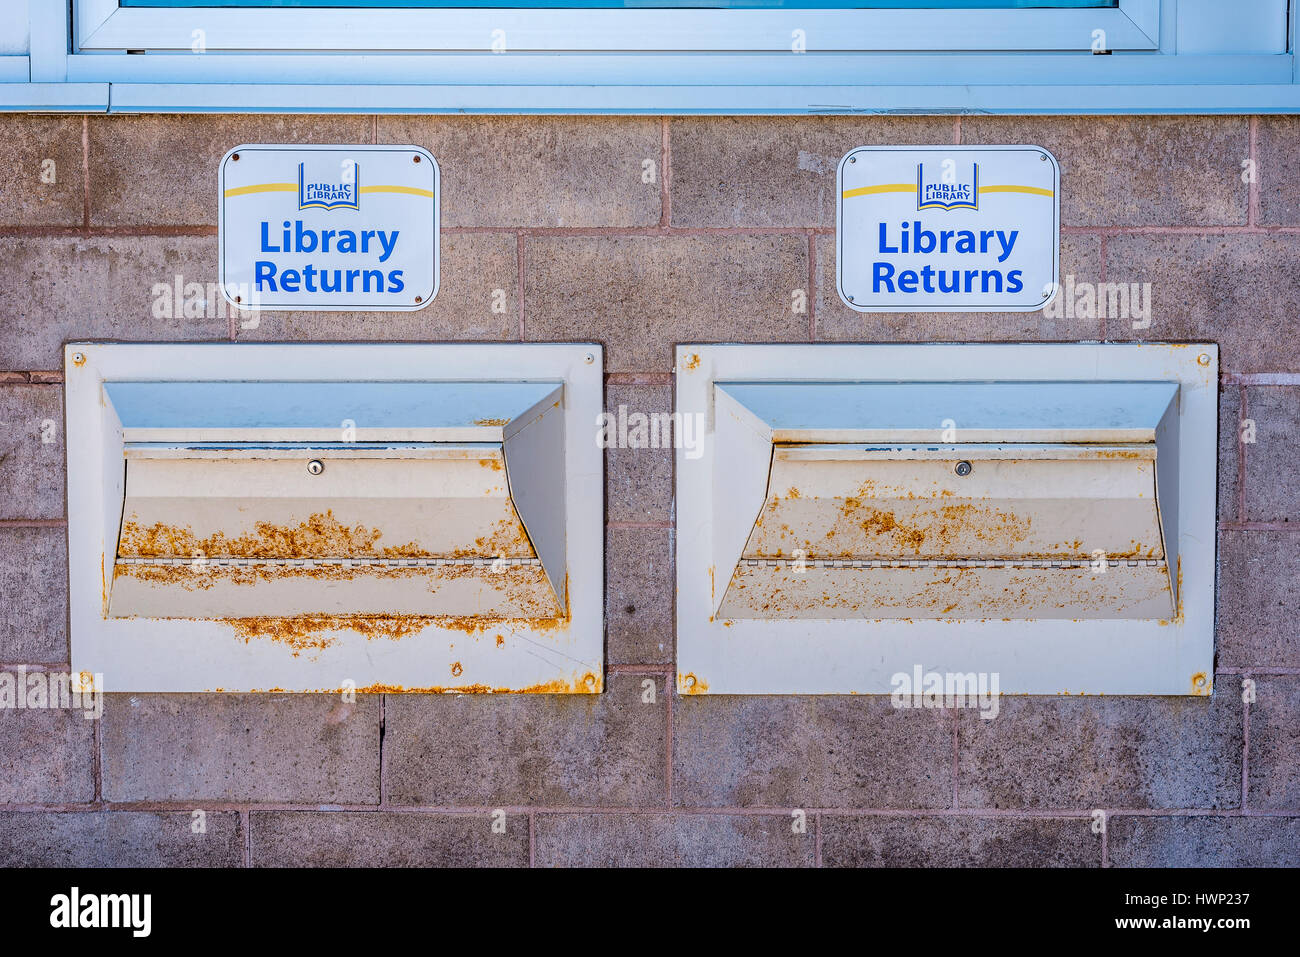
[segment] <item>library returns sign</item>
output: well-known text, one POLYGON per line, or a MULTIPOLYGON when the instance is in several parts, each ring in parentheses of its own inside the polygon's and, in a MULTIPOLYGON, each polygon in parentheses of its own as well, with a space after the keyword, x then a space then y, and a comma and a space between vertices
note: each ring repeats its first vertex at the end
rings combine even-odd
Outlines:
POLYGON ((848 307, 864 312, 957 311, 1029 311, 1041 308, 1055 296, 1058 281, 1059 237, 1059 166, 1047 150, 1031 146, 962 147, 958 146, 908 147, 877 146, 854 149, 840 161, 837 179, 837 289, 848 307))
POLYGON ((219 165, 219 267, 221 288, 228 301, 242 309, 332 311, 409 311, 424 308, 437 294, 439 277, 439 171, 432 154, 416 146, 294 145, 243 144, 229 151, 219 165))

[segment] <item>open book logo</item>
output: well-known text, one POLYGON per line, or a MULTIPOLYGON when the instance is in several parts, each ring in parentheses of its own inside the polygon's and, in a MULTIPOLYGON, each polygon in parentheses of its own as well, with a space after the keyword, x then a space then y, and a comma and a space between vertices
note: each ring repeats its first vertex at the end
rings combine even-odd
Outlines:
POLYGON ((917 178, 917 209, 978 209, 978 164, 972 162, 969 176, 960 176, 954 162, 948 159, 939 167, 939 175, 935 177, 933 164, 928 174, 925 163, 918 163, 917 178))
POLYGON ((359 163, 349 162, 342 167, 339 181, 333 182, 313 177, 314 181, 308 181, 303 162, 299 164, 298 177, 299 209, 346 209, 359 210, 359 163))

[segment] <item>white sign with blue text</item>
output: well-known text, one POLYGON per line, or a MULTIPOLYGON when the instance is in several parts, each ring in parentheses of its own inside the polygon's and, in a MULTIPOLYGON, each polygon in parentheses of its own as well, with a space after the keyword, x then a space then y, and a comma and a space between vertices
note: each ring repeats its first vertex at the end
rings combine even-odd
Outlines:
POLYGON ((852 149, 840 162, 837 177, 837 290, 847 306, 861 312, 964 311, 1033 311, 1041 308, 1056 295, 1059 261, 1059 166, 1050 152, 1035 146, 964 147, 955 145, 918 147, 874 146, 852 149))
POLYGON ((438 167, 430 152, 414 146, 311 145, 245 144, 228 151, 219 169, 219 279, 226 299, 240 309, 333 311, 409 311, 424 308, 437 294, 439 282, 440 183, 438 167))

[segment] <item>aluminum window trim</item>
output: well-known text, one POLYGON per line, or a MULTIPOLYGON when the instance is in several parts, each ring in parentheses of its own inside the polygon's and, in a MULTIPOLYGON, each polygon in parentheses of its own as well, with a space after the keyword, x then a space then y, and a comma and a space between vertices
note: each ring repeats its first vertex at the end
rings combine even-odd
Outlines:
POLYGON ((130 50, 191 52, 200 28, 207 51, 258 52, 432 51, 491 52, 498 42, 511 52, 650 52, 676 50, 706 52, 792 52, 793 31, 802 30, 810 51, 1090 51, 1096 29, 1105 31, 1106 47, 1113 51, 1158 50, 1160 0, 1121 0, 1117 8, 985 10, 952 10, 936 23, 932 10, 752 10, 684 9, 547 10, 493 9, 121 8, 115 0, 77 0, 77 53, 115 53, 130 50), (416 45, 412 37, 438 36, 438 45, 416 45))
MULTIPOLYGON (((1059 114, 1063 115, 1300 113, 1300 77, 1293 53, 1295 18, 1290 14, 1287 37, 1256 36, 1267 17, 1246 28, 1248 53, 1180 54, 1176 44, 1196 15, 1195 0, 1122 0, 1119 10, 980 11, 1006 19, 1027 14, 1108 14, 1122 29, 1108 31, 1108 45, 1119 55, 1096 57, 1080 42, 1074 55, 1018 47, 1009 33, 1002 51, 866 53, 820 49, 814 31, 810 54, 737 52, 643 51, 634 53, 523 51, 524 39, 510 34, 511 55, 495 56, 482 33, 473 39, 477 52, 360 53, 291 51, 198 56, 190 51, 192 28, 171 37, 177 51, 125 56, 125 49, 93 49, 82 40, 104 41, 143 9, 122 10, 116 0, 76 0, 31 6, 31 56, 25 59, 32 82, 21 83, 22 62, 10 64, 0 88, 0 111, 135 113, 420 113, 641 115, 1059 114), (1127 35, 1140 49, 1125 49, 1127 35)), ((808 11, 696 11, 690 14, 802 18, 808 11)), ((917 15, 918 11, 831 11, 837 16, 917 15)), ((684 11, 583 11, 578 15, 636 13, 676 17, 684 11)), ((484 11, 499 21, 502 11, 484 11)), ((731 46, 745 47, 738 34, 731 46)))

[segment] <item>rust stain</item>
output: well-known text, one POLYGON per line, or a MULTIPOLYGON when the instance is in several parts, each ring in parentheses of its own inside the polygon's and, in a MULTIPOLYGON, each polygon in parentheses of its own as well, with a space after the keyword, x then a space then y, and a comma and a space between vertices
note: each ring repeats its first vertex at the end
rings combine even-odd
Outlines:
MULTIPOLYGON (((426 566, 322 566, 179 564, 115 564, 115 577, 130 578, 153 585, 190 591, 207 591, 218 585, 249 587, 262 583, 311 581, 320 582, 412 581, 425 586, 430 594, 438 594, 439 590, 453 582, 468 581, 485 589, 491 589, 518 614, 493 614, 490 606, 479 605, 480 614, 425 616, 429 622, 446 622, 447 626, 471 634, 501 625, 505 621, 538 623, 538 629, 545 630, 551 622, 567 625, 567 613, 560 617, 552 590, 539 566, 525 566, 497 573, 488 566, 458 565, 426 566)), ((491 597, 492 592, 484 592, 484 598, 491 597)))
POLYGON ((1124 460, 1139 459, 1150 459, 1150 453, 1136 450, 1120 449, 1097 449, 1093 451, 1093 457, 1101 459, 1124 460))
POLYGON ((699 368, 700 362, 700 355, 692 353, 683 362, 683 368, 687 371, 693 371, 699 368))
MULTIPOLYGON (((478 620, 437 616, 395 615, 355 615, 307 615, 287 617, 272 616, 214 619, 232 627, 236 637, 247 643, 254 639, 269 640, 287 645, 296 658, 302 651, 321 651, 340 642, 336 632, 348 631, 360 634, 368 640, 385 639, 398 642, 433 625, 473 633, 501 625, 506 619, 499 618, 478 620)), ((566 629, 568 622, 562 619, 508 619, 513 624, 525 623, 536 632, 566 629)), ((451 668, 454 676, 461 675, 462 667, 458 661, 451 668)), ((504 646, 504 637, 497 635, 497 646, 504 646)))
POLYGON ((428 623, 473 636, 506 624, 521 625, 533 633, 566 630, 569 624, 568 617, 522 617, 487 616, 478 618, 437 616, 424 619, 428 623))
POLYGON ((509 618, 498 616, 477 618, 467 617, 404 615, 306 615, 290 617, 240 618, 218 619, 230 624, 250 628, 244 623, 263 622, 271 629, 275 623, 290 623, 288 627, 316 630, 355 631, 368 639, 383 638, 398 640, 432 626, 474 635, 499 627, 506 623, 525 626, 534 632, 560 631, 568 627, 568 619, 552 618, 509 618))
POLYGON ((459 677, 463 672, 463 665, 459 662, 454 662, 451 667, 451 674, 456 677, 459 677))
POLYGON ((1175 610, 1175 620, 1181 625, 1184 617, 1183 613, 1184 603, 1184 587, 1182 563, 1182 555, 1178 554, 1176 561, 1177 598, 1175 610))
MULTIPOLYGON (((903 526, 896 521, 894 514, 863 506, 857 499, 848 499, 843 513, 852 521, 857 521, 858 525, 869 538, 888 535, 901 551, 910 548, 918 554, 926 539, 926 531, 918 526, 903 526), (866 510, 866 517, 860 520, 852 512, 866 510)), ((947 506, 944 511, 958 507, 947 506)))
POLYGON ((483 458, 479 460, 480 466, 488 468, 494 471, 502 471, 503 465, 500 459, 495 457, 488 458, 483 458))
MULTIPOLYGON (((431 567, 323 566, 251 565, 247 566, 219 565, 197 562, 193 564, 115 564, 115 577, 132 578, 152 584, 182 587, 187 590, 209 590, 217 584, 251 585, 261 582, 298 579, 341 582, 369 578, 433 578, 431 567)), ((449 580, 462 577, 475 566, 438 566, 438 571, 450 570, 449 580)))
POLYGON ((1002 509, 990 508, 972 503, 938 505, 934 507, 917 509, 910 521, 900 521, 896 512, 878 508, 858 495, 843 500, 839 516, 824 535, 824 539, 836 539, 840 548, 827 550, 824 543, 803 542, 810 555, 839 558, 874 557, 897 554, 926 555, 947 558, 969 557, 971 542, 977 542, 1001 549, 1024 541, 1028 536, 1031 520, 1002 509))
POLYGON ((83 352, 75 355, 74 354, 73 363, 75 367, 83 367, 87 360, 86 356, 83 352))
POLYGON ((281 526, 268 522, 255 522, 255 531, 231 537, 220 531, 200 539, 189 529, 158 523, 143 528, 133 517, 124 523, 119 546, 119 555, 130 557, 189 557, 198 556, 252 558, 307 558, 345 556, 425 558, 434 557, 413 542, 403 546, 381 548, 376 544, 383 534, 379 529, 344 525, 329 511, 314 514, 296 526, 281 526))
MULTIPOLYGON (((783 496, 772 496, 757 521, 744 555, 749 558, 781 558, 795 548, 803 549, 809 558, 834 560, 917 557, 951 560, 967 558, 1065 559, 1091 557, 1091 551, 1082 540, 1050 542, 1033 535, 1034 518, 991 503, 975 502, 944 503, 916 495, 876 497, 872 493, 875 483, 868 481, 853 495, 836 500, 838 510, 830 514, 829 521, 815 518, 820 511, 808 512, 806 506, 788 510, 789 504, 802 498, 798 489, 792 488, 783 496), (800 525, 799 534, 789 522, 800 525)), ((1109 559, 1156 559, 1162 554, 1158 541, 1146 545, 1133 538, 1127 549, 1108 552, 1109 559)))
POLYGON ((339 557, 396 558, 467 557, 536 557, 531 544, 512 507, 510 516, 496 521, 488 534, 475 540, 474 548, 455 549, 449 556, 435 554, 414 541, 394 546, 380 545, 382 530, 360 524, 347 525, 335 517, 332 510, 312 514, 298 525, 279 525, 269 522, 256 522, 253 531, 231 536, 219 530, 200 538, 191 529, 159 523, 143 527, 134 515, 123 523, 118 552, 121 557, 216 558, 322 558, 339 557))
POLYGON ((322 650, 338 643, 338 637, 328 632, 351 631, 364 635, 367 639, 382 638, 398 640, 423 629, 432 620, 412 616, 319 615, 290 617, 259 617, 218 619, 233 627, 236 635, 247 643, 253 639, 267 639, 287 645, 296 657, 304 650, 322 650))
POLYGON ((476 538, 474 550, 459 549, 453 550, 452 557, 460 558, 486 556, 521 557, 536 557, 536 553, 520 520, 511 505, 509 518, 504 518, 495 522, 489 535, 476 538))
POLYGON ((498 427, 508 424, 510 420, 507 418, 482 418, 474 420, 474 425, 482 427, 498 427))
MULTIPOLYGON (((481 684, 450 686, 411 687, 387 684, 374 684, 355 689, 357 693, 454 694, 593 694, 603 691, 603 684, 596 674, 589 672, 574 680, 557 679, 520 688, 497 687, 481 684)), ((325 689, 331 693, 337 689, 325 689)))
POLYGON ((1191 694, 1199 696, 1210 696, 1212 689, 1212 683, 1204 672, 1198 672, 1191 677, 1191 694))
POLYGON ((708 693, 709 687, 707 683, 692 673, 678 674, 678 686, 681 691, 681 693, 691 695, 708 693))
MULTIPOLYGON (((812 581, 805 575, 771 569, 749 569, 741 566, 735 571, 728 592, 726 614, 735 614, 738 608, 757 613, 757 617, 788 617, 803 610, 817 610, 830 616, 912 621, 896 613, 913 609, 935 609, 927 618, 944 617, 956 612, 958 616, 1008 620, 1008 611, 1043 607, 1046 600, 1056 609, 1077 609, 1080 614, 1095 614, 1122 599, 1127 606, 1153 599, 1156 591, 1124 595, 1090 585, 1099 581, 1085 568, 1062 570, 1035 568, 1009 569, 987 581, 982 568, 919 568, 910 570, 911 579, 906 588, 893 587, 864 593, 853 587, 831 591, 823 587, 834 580, 812 581), (1067 590, 1049 600, 1044 591, 1046 570, 1067 590)), ((1167 595, 1166 586, 1159 591, 1167 595)))

